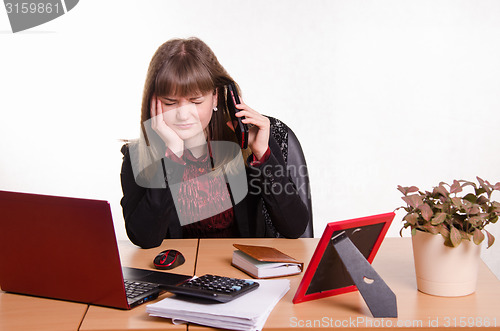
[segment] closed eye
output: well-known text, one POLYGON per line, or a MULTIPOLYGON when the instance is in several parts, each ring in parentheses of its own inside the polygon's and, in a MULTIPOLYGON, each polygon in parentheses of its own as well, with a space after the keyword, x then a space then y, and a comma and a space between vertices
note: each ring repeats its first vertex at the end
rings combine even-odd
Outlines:
MULTIPOLYGON (((172 98, 162 98, 160 99, 163 104, 167 106, 171 106, 176 105, 179 101, 179 100, 172 98)), ((199 97, 193 97, 188 99, 188 101, 194 104, 198 104, 196 105, 202 104, 205 100, 206 99, 202 96, 197 96, 199 97)))
POLYGON ((161 98, 160 100, 164 105, 169 106, 175 105, 177 102, 177 100, 175 99, 165 98, 161 98))
POLYGON ((197 97, 195 98, 191 98, 190 101, 195 104, 201 104, 206 100, 202 97, 197 97))

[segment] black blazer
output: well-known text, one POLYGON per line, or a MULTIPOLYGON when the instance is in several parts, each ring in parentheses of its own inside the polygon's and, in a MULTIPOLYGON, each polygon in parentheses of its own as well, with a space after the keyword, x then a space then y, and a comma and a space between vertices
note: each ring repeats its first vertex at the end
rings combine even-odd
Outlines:
MULTIPOLYGON (((279 138, 279 131, 287 128, 284 124, 270 117, 271 123, 271 133, 269 143, 271 154, 266 162, 257 167, 251 166, 245 167, 248 185, 248 192, 244 199, 233 207, 235 219, 240 237, 279 237, 296 238, 302 235, 309 222, 310 213, 298 194, 296 186, 290 178, 286 170, 285 157, 281 148, 275 138, 279 138)), ((121 201, 127 234, 130 240, 135 244, 144 248, 149 248, 159 246, 165 238, 182 238, 182 230, 169 186, 165 184, 163 188, 147 188, 134 178, 131 162, 129 144, 122 146, 123 160, 121 172, 121 180, 123 195, 121 201)), ((183 171, 183 166, 176 164, 165 157, 162 161, 163 165, 165 182, 178 180, 183 171), (166 168, 164 162, 170 162, 166 168)))

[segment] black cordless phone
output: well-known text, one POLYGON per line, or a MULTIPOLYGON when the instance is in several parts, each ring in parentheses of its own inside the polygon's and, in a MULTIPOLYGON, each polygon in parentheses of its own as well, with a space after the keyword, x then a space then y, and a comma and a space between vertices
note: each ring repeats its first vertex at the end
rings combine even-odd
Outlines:
POLYGON ((241 103, 238 95, 236 87, 233 83, 228 84, 227 99, 227 105, 238 141, 239 144, 242 149, 246 149, 248 146, 248 128, 247 124, 243 123, 240 121, 246 117, 236 117, 235 113, 241 111, 234 106, 241 103))

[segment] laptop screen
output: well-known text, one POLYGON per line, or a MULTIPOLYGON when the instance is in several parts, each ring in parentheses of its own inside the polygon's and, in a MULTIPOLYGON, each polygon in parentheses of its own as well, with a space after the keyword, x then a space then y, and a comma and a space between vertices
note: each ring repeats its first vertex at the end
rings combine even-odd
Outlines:
POLYGON ((0 288, 5 291, 120 308, 128 308, 124 287, 121 267, 110 208, 108 202, 104 201, 0 191, 0 288))

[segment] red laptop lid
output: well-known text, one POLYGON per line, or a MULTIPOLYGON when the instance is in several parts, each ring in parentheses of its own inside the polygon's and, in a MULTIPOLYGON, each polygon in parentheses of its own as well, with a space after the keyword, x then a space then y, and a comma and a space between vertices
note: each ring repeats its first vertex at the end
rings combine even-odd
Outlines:
POLYGON ((298 303, 353 291, 358 290, 349 275, 339 256, 330 242, 332 238, 344 231, 349 238, 367 260, 371 264, 384 238, 395 215, 394 212, 337 222, 328 223, 313 255, 296 293, 292 303, 298 303))
POLYGON ((0 287, 4 291, 113 307, 125 309, 129 308, 125 294, 121 267, 109 204, 104 201, 59 197, 0 191, 0 287))

